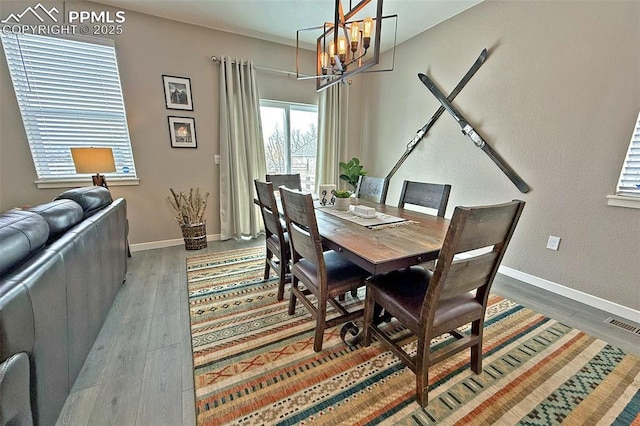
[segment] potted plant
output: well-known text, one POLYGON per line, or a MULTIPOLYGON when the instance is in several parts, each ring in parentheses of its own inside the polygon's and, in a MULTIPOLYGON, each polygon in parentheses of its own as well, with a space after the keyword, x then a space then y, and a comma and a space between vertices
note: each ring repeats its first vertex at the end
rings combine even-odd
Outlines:
POLYGON ((199 188, 194 189, 192 187, 187 195, 182 192, 176 193, 171 187, 170 190, 173 198, 167 197, 171 205, 176 211, 176 219, 180 225, 185 243, 186 250, 195 250, 202 249, 207 247, 206 232, 206 224, 205 213, 209 192, 202 197, 199 188))
POLYGON ((360 175, 366 175, 367 172, 364 170, 358 158, 354 157, 348 162, 340 162, 339 165, 341 173, 339 177, 342 180, 346 181, 355 190, 357 186, 359 179, 360 175))
POLYGON ((332 193, 335 198, 335 203, 334 205, 336 210, 340 210, 347 211, 349 210, 350 202, 350 197, 353 192, 346 190, 333 190, 332 193))

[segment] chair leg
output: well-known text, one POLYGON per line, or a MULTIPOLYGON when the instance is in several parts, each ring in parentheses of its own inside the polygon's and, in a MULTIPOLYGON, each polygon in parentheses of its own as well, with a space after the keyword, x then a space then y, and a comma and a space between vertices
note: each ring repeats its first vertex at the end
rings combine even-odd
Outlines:
POLYGON ((356 289, 352 289, 351 291, 351 295, 352 297, 356 297, 357 295, 358 290, 356 289))
POLYGON ((324 332, 326 325, 326 318, 327 298, 318 298, 318 306, 316 312, 316 324, 314 340, 314 351, 319 353, 322 349, 324 332))
POLYGON ((482 334, 483 322, 480 320, 472 322, 471 331, 472 335, 478 336, 478 343, 472 346, 471 347, 471 357, 470 364, 472 371, 476 374, 480 374, 482 371, 482 338, 483 338, 482 334))
POLYGON ((277 301, 282 301, 284 297, 285 284, 286 280, 286 268, 282 261, 280 264, 279 273, 279 280, 277 297, 277 301))
POLYGON ((297 299, 295 294, 294 289, 298 290, 298 279, 294 277, 292 277, 292 281, 290 295, 289 301, 288 312, 289 315, 293 315, 295 313, 296 301, 297 299))
POLYGON ((416 398, 421 407, 425 408, 428 404, 429 369, 430 357, 429 359, 430 349, 430 342, 426 342, 422 339, 418 339, 417 348, 418 353, 416 360, 416 398))
POLYGON ((269 277, 271 265, 270 262, 271 257, 272 259, 273 253, 268 250, 266 251, 265 266, 264 278, 265 282, 269 277))

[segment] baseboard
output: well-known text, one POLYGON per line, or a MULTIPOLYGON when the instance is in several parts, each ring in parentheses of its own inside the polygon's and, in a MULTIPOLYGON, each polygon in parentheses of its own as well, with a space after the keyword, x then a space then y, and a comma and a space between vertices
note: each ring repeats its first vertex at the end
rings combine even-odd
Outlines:
POLYGON ((618 317, 624 318, 640 324, 640 311, 629 308, 597 297, 535 276, 504 266, 500 266, 498 272, 531 285, 547 290, 551 292, 580 302, 598 309, 602 310, 618 317))
MULTIPOLYGON (((132 252, 163 248, 167 247, 183 245, 184 243, 184 239, 173 239, 167 240, 156 241, 144 243, 130 244, 130 250, 132 252)), ((207 234, 207 241, 216 241, 220 240, 220 234, 207 234)))

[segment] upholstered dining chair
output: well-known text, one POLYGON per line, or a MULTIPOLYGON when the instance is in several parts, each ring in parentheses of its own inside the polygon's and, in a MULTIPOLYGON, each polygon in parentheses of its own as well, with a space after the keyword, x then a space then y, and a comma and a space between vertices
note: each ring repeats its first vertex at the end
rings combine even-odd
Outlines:
POLYGON ((265 270, 264 279, 267 280, 271 269, 278 275, 279 279, 277 295, 277 301, 283 300, 285 285, 288 281, 287 276, 289 273, 290 247, 288 234, 283 227, 276 201, 274 193, 274 185, 270 182, 264 182, 257 180, 254 180, 258 202, 261 212, 265 228, 266 250, 265 270))
POLYGON ((364 175, 360 175, 355 192, 357 198, 376 203, 384 204, 383 196, 385 180, 384 178, 364 175))
POLYGON ((365 280, 369 273, 333 250, 324 251, 318 228, 311 194, 304 194, 280 186, 281 198, 290 240, 292 261, 291 266, 292 280, 288 311, 289 315, 294 315, 297 299, 301 301, 316 321, 314 341, 314 351, 318 352, 322 349, 323 339, 325 329, 361 317, 364 309, 348 310, 335 298, 365 285, 365 280), (327 304, 331 304, 338 312, 338 316, 327 319, 327 304), (316 307, 310 296, 315 296, 316 307), (304 289, 300 288, 300 283, 304 284, 304 289))
POLYGON ((447 184, 439 184, 404 180, 399 200, 398 208, 405 208, 405 204, 420 206, 437 210, 437 216, 444 217, 451 189, 451 185, 447 184))
POLYGON ((266 174, 266 181, 273 183, 273 188, 277 191, 279 187, 283 185, 291 189, 297 190, 301 190, 302 188, 301 178, 300 174, 266 174))
MULTIPOLYGON (((363 339, 365 346, 369 346, 373 335, 398 356, 416 375, 416 386, 417 400, 423 408, 428 404, 428 370, 430 366, 442 361, 463 350, 471 348, 470 368, 478 375, 482 370, 482 351, 484 319, 488 299, 492 283, 525 204, 523 201, 514 200, 508 203, 478 207, 456 207, 434 271, 417 266, 374 276, 367 283, 363 339), (374 306, 380 305, 417 337, 417 351, 415 356, 408 355, 399 344, 398 337, 390 334, 374 322, 374 306), (430 340, 447 333, 455 340, 431 352, 430 340), (470 323, 470 329, 467 333, 458 329, 470 323)), ((406 341, 406 334, 401 333, 400 339, 406 341)))

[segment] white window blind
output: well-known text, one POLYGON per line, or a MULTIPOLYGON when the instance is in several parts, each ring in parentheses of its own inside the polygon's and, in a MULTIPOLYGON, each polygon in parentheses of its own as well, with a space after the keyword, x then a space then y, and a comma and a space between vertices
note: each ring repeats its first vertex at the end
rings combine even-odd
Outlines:
POLYGON ((633 132, 625 161, 622 168, 617 190, 617 195, 630 195, 640 197, 640 113, 635 124, 634 132, 633 132))
POLYGON ((71 147, 112 147, 117 172, 105 174, 112 181, 121 178, 137 178, 131 146, 113 41, 100 39, 100 44, 81 41, 24 34, 2 34, 1 39, 38 178, 42 181, 72 179, 81 176, 76 173, 70 150, 71 147))

